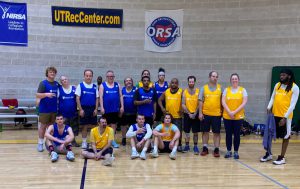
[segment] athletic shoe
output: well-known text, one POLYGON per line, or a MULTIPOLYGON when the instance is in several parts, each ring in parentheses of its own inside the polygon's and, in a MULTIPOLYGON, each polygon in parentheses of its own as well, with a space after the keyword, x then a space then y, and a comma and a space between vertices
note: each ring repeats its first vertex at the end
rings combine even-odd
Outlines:
POLYGON ((83 149, 87 149, 87 142, 82 142, 81 148, 83 149))
POLYGON ((102 165, 107 166, 112 166, 112 164, 114 160, 114 158, 113 157, 109 157, 109 158, 104 159, 102 163, 102 165))
POLYGON ((234 159, 239 159, 239 155, 238 152, 235 151, 234 154, 234 159))
POLYGON ((136 151, 132 151, 131 155, 131 159, 134 159, 139 157, 139 153, 136 151))
POLYGON ((279 155, 277 159, 278 160, 273 161, 273 164, 277 165, 281 165, 286 163, 285 158, 279 155))
POLYGON ((231 158, 232 156, 232 152, 231 151, 227 151, 224 157, 225 158, 231 158))
POLYGON ((194 155, 199 155, 199 151, 198 146, 194 146, 193 151, 194 151, 194 155))
POLYGON ((156 158, 159 156, 158 152, 154 150, 153 151, 151 154, 151 157, 156 158))
POLYGON ((183 152, 183 150, 182 146, 178 146, 177 151, 179 152, 183 152))
POLYGON ((72 151, 68 151, 66 157, 66 159, 70 161, 74 161, 75 159, 74 153, 72 151))
POLYGON ((147 156, 146 157, 146 152, 142 151, 139 157, 143 160, 146 160, 147 156))
POLYGON ((205 155, 209 154, 208 149, 206 146, 204 146, 200 155, 203 156, 207 156, 205 155))
POLYGON ((182 152, 185 153, 190 151, 190 149, 189 145, 185 145, 184 150, 183 148, 182 152))
POLYGON ((119 143, 118 145, 114 139, 112 142, 112 147, 115 148, 119 148, 119 143))
POLYGON ((43 152, 44 151, 43 146, 43 144, 38 144, 37 147, 37 151, 39 152, 43 152))
POLYGON ((262 162, 266 162, 272 160, 272 155, 270 155, 267 151, 264 157, 263 155, 263 157, 259 160, 262 162))
POLYGON ((126 146, 126 138, 122 138, 122 146, 126 146))
POLYGON ((56 162, 57 161, 59 157, 57 153, 54 151, 52 151, 50 155, 51 156, 51 160, 52 162, 56 162))
POLYGON ((176 160, 176 152, 171 152, 169 155, 170 159, 175 160, 176 160))
POLYGON ((215 148, 213 154, 214 157, 220 157, 219 148, 215 148))

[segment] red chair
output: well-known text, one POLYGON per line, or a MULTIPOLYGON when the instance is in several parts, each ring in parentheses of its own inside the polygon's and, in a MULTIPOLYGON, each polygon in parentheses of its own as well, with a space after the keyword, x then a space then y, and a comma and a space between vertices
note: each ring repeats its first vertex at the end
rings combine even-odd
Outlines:
POLYGON ((11 108, 15 108, 18 107, 18 100, 16 99, 2 99, 3 106, 11 108))

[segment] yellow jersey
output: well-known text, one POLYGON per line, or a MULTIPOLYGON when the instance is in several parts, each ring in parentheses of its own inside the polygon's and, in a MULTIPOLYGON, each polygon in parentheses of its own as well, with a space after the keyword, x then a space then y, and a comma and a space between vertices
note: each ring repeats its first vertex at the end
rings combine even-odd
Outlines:
MULTIPOLYGON (((238 91, 236 93, 232 93, 232 91, 231 87, 228 87, 226 90, 226 94, 225 101, 227 105, 231 112, 237 109, 243 102, 243 92, 244 88, 242 87, 238 87, 238 91)), ((233 120, 239 120, 244 118, 245 116, 244 112, 244 108, 239 111, 239 112, 234 115, 234 119, 233 120)), ((225 109, 223 112, 223 118, 232 120, 229 115, 225 109)))
POLYGON ((172 124, 166 129, 165 123, 164 125, 162 122, 162 128, 161 132, 164 133, 168 132, 169 134, 169 136, 163 136, 162 139, 164 141, 170 141, 174 138, 175 134, 176 133, 172 130, 173 124, 172 124))
POLYGON ((98 126, 94 128, 93 128, 90 133, 90 141, 93 143, 95 143, 97 149, 101 149, 105 147, 108 143, 109 140, 114 140, 114 131, 111 127, 107 126, 106 127, 104 133, 101 135, 99 131, 99 127, 98 126))
POLYGON ((181 118, 182 116, 182 111, 181 107, 182 103, 182 89, 180 88, 179 87, 178 91, 174 94, 171 93, 171 89, 170 88, 165 91, 165 95, 166 111, 170 113, 173 117, 174 118, 181 118))
POLYGON ((199 93, 200 90, 197 88, 196 87, 195 92, 192 96, 189 92, 188 89, 186 89, 184 90, 185 102, 186 107, 190 113, 194 113, 198 111, 197 110, 199 103, 198 99, 199 93))
POLYGON ((222 92, 221 85, 219 84, 217 84, 216 89, 215 91, 211 91, 209 88, 208 84, 207 84, 203 86, 203 92, 204 100, 202 109, 202 113, 205 115, 212 116, 221 116, 221 100, 222 92))
MULTIPOLYGON (((139 81, 136 86, 138 88, 144 87, 143 86, 143 85, 142 81, 139 81)), ((154 85, 152 84, 154 83, 150 81, 149 86, 151 89, 154 85)))

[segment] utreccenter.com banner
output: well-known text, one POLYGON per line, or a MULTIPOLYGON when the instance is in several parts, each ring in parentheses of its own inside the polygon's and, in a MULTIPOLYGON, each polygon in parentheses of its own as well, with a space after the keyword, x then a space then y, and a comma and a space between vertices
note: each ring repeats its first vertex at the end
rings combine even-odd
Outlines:
POLYGON ((94 27, 118 28, 122 28, 123 18, 123 10, 121 9, 102 9, 86 8, 64 7, 52 6, 52 24, 54 25, 71 26, 94 27))

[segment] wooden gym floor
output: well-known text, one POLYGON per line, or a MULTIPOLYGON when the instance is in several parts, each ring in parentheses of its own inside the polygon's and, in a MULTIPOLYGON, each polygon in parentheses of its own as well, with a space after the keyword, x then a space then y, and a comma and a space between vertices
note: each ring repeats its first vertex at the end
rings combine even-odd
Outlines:
MULTIPOLYGON (((242 137, 239 160, 229 159, 223 159, 225 148, 224 140, 225 136, 222 133, 221 151, 223 155, 219 158, 214 158, 211 152, 213 148, 210 146, 210 153, 207 157, 196 156, 191 153, 178 153, 177 160, 173 161, 169 159, 167 154, 160 155, 156 160, 149 157, 146 161, 130 159, 130 146, 122 147, 119 149, 115 150, 115 160, 112 167, 105 167, 101 165, 101 161, 88 160, 86 161, 80 157, 80 148, 73 148, 76 155, 76 162, 68 162, 62 154, 57 163, 51 163, 47 151, 40 153, 36 151, 36 147, 37 129, 7 129, 0 133, 0 163, 1 167, 0 176, 0 188, 3 189, 33 188, 37 189, 52 188, 56 189, 75 188, 166 188, 249 188, 253 189, 266 188, 300 188, 300 165, 299 161, 300 151, 300 136, 293 135, 288 150, 286 158, 288 164, 276 166, 270 162, 260 163, 259 159, 264 152, 261 143, 261 137, 256 135, 242 137)), ((274 156, 277 156, 281 149, 280 140, 277 140, 273 149, 274 156)))

